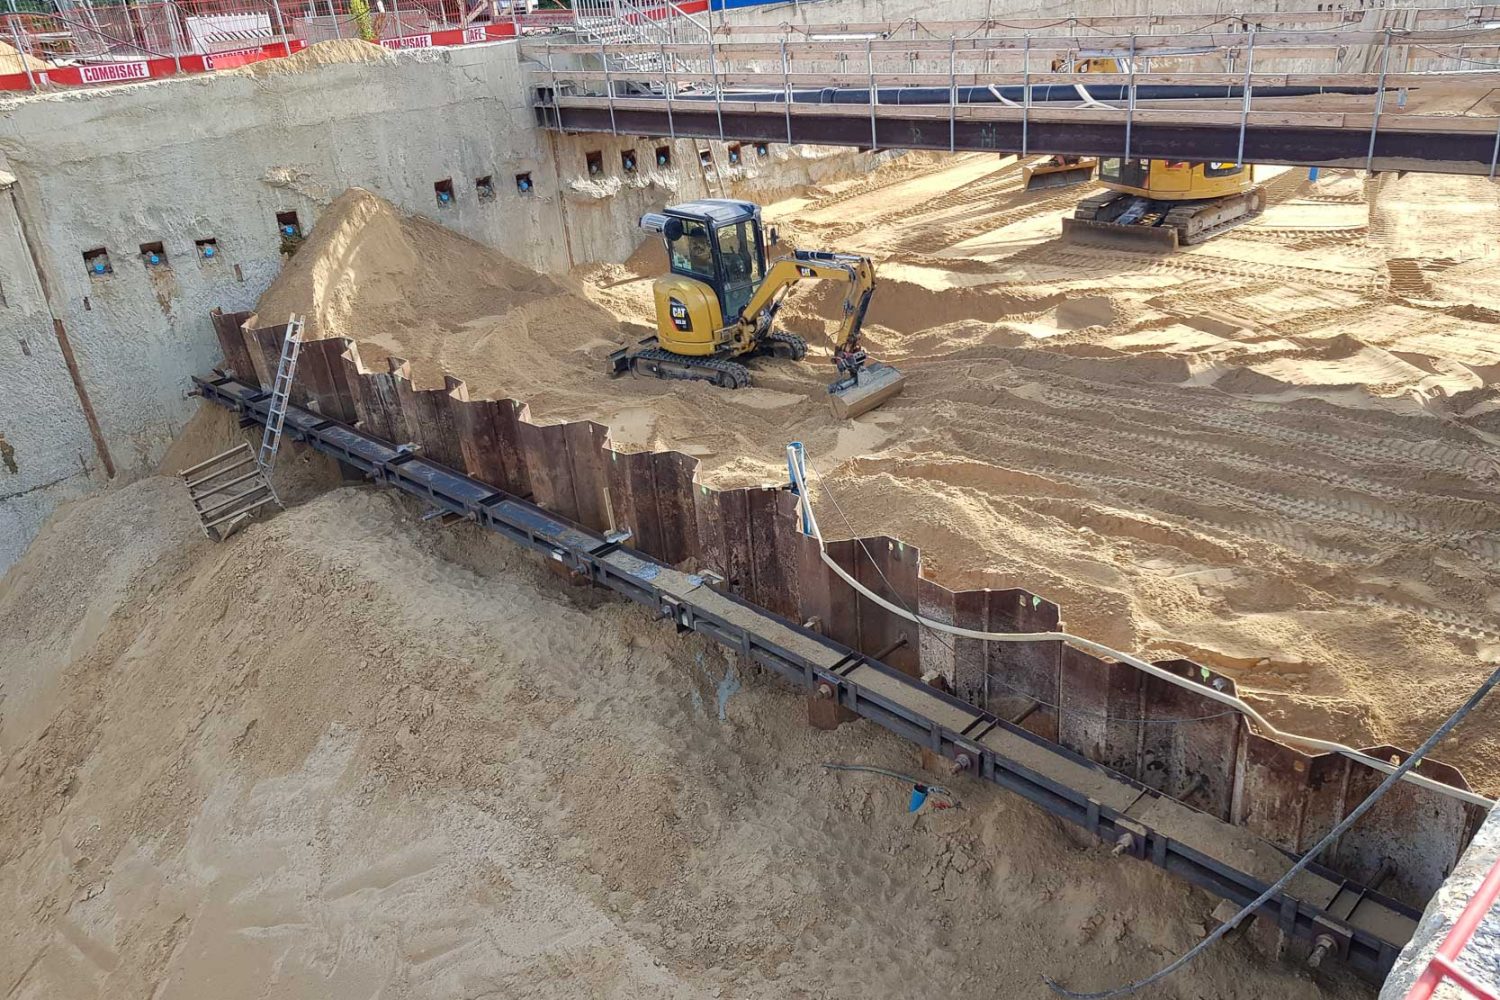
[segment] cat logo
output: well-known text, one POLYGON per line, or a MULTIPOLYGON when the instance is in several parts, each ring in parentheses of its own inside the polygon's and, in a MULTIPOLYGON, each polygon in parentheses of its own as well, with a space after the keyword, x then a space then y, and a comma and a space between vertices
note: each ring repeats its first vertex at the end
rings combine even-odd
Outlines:
POLYGON ((799 265, 797 268, 800 276, 809 278, 814 277, 814 271, 809 267, 799 265))
POLYGON ((686 305, 676 298, 670 298, 669 303, 669 312, 673 325, 678 331, 689 332, 692 328, 686 305))

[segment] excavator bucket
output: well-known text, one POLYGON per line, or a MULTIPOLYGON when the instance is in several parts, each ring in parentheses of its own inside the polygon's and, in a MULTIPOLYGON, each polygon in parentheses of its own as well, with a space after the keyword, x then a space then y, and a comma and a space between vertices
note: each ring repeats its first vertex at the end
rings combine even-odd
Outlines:
POLYGON ((1096 162, 1094 158, 1081 158, 1077 163, 1054 163, 1049 160, 1023 167, 1024 190, 1029 191, 1071 186, 1088 183, 1093 179, 1096 162))
POLYGON ((1122 224, 1089 220, 1064 218, 1062 222, 1062 237, 1064 243, 1078 243, 1146 253, 1171 253, 1179 248, 1179 234, 1175 227, 1122 224))
POLYGON ((873 410, 901 393, 906 376, 893 366, 877 362, 870 362, 859 371, 851 383, 830 385, 829 393, 832 409, 835 416, 841 419, 851 419, 873 410))

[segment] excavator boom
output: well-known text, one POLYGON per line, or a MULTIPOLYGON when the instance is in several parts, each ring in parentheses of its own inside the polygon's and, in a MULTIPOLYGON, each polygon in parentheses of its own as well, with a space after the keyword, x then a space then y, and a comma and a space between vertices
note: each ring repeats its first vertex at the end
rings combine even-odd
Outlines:
POLYGON ((869 412, 901 393, 906 377, 892 366, 870 360, 860 345, 863 325, 875 287, 874 264, 869 258, 857 255, 822 251, 796 250, 792 256, 776 259, 745 310, 743 322, 754 324, 758 333, 769 330, 788 290, 801 279, 840 280, 848 282, 839 329, 834 338, 834 361, 840 376, 828 388, 831 405, 836 416, 847 419, 869 412))

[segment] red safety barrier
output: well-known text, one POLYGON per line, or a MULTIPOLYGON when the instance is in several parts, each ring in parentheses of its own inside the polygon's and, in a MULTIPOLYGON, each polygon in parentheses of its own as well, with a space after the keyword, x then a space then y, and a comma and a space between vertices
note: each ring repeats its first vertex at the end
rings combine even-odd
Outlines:
POLYGON ((1497 859, 1474 895, 1461 913, 1428 965, 1406 996, 1406 1000, 1430 1000, 1439 985, 1446 980, 1454 983, 1479 1000, 1500 1000, 1495 990, 1476 981, 1470 973, 1458 964, 1459 957, 1500 896, 1500 859, 1497 859))
MULTIPOLYGON (((50 55, 79 63, 0 75, 0 91, 24 91, 51 86, 99 86, 215 71, 294 54, 311 44, 301 33, 318 40, 337 36, 332 30, 312 31, 310 23, 320 19, 352 26, 347 0, 315 0, 273 8, 252 0, 175 0, 169 3, 91 9, 124 20, 86 24, 58 15, 0 15, 0 35, 40 63, 50 55), (222 51, 176 55, 158 53, 191 47, 194 42, 192 18, 228 18, 239 16, 264 22, 243 47, 235 47, 231 29, 217 30, 210 43, 225 47, 222 51), (87 55, 80 47, 80 38, 88 43, 87 55)), ((462 10, 456 0, 406 0, 405 9, 393 14, 372 14, 380 45, 392 50, 458 46, 512 38, 529 28, 563 28, 572 22, 572 11, 536 11, 481 25, 452 26, 452 11, 462 10), (426 31, 410 31, 424 22, 432 26, 426 31)), ((710 0, 691 0, 676 7, 687 14, 707 12, 710 0)), ((666 5, 648 10, 647 17, 669 16, 666 5)), ((354 30, 343 30, 341 37, 356 37, 354 30)))

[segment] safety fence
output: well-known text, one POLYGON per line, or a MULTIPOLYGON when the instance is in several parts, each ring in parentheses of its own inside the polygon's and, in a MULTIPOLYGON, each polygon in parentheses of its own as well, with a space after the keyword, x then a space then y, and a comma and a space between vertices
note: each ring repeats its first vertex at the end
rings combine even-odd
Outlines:
MULTIPOLYGON (((404 360, 391 359, 385 372, 363 367, 356 343, 343 338, 309 341, 303 349, 293 403, 389 442, 412 444, 424 456, 596 532, 628 532, 630 546, 656 559, 720 578, 724 590, 914 676, 938 676, 957 696, 1121 775, 1295 854, 1307 849, 1359 804, 1384 777, 1382 771, 1338 753, 1308 753, 1258 733, 1241 715, 1198 693, 1057 641, 990 643, 921 631, 847 585, 821 559, 816 539, 799 531, 794 496, 784 488, 714 489, 696 481, 697 459, 678 452, 624 452, 613 449, 607 427, 593 421, 539 424, 522 401, 471 399, 464 381, 447 375, 442 388, 418 389, 404 360)), ((1415 908, 1423 906, 1448 874, 1487 813, 1488 801, 1471 793, 1457 768, 1425 759, 1417 770, 1439 786, 1401 783, 1322 859, 1341 876, 1415 908)), ((1058 628, 1060 607, 1024 589, 952 590, 923 573, 921 552, 898 538, 879 536, 829 542, 829 555, 867 589, 928 619, 980 631, 1045 632, 1058 628)), ((248 312, 212 316, 228 372, 247 384, 266 386, 273 376, 285 327, 247 328, 248 312)), ((1160 661, 1160 668, 1231 695, 1235 681, 1190 660, 1160 661)), ((1402 761, 1406 751, 1383 745, 1366 751, 1380 760, 1402 761)), ((1340 902, 1352 913, 1360 899, 1340 902)))
MULTIPOLYGON (((14 55, 0 53, 0 92, 132 82, 231 68, 293 54, 313 43, 346 38, 375 42, 389 49, 445 47, 514 38, 533 33, 580 29, 581 13, 569 8, 539 9, 535 0, 212 0, 165 0, 145 4, 83 3, 50 12, 0 13, 0 40, 17 50, 14 55)), ((707 9, 708 0, 677 4, 667 0, 590 0, 589 16, 594 25, 610 17, 626 28, 620 38, 635 41, 658 36, 639 29, 638 25, 679 20, 707 9)))

